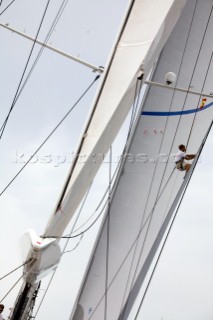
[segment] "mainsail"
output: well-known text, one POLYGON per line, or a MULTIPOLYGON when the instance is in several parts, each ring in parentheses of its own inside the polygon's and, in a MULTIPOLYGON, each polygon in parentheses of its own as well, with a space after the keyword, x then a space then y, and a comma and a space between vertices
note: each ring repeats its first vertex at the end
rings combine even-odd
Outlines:
MULTIPOLYGON (((188 153, 197 152, 213 117, 212 104, 212 99, 208 98, 204 107, 202 103, 202 98, 186 93, 154 87, 150 87, 145 100, 142 104, 135 131, 124 164, 114 188, 112 200, 106 213, 104 222, 85 278, 74 311, 69 320, 98 319, 123 320, 127 319, 162 238, 162 234, 166 229, 188 181, 189 177, 183 180, 183 174, 174 169, 174 155, 177 151, 178 145, 182 143, 188 145, 188 153)), ((180 19, 163 49, 155 69, 152 81, 163 83, 165 74, 169 71, 175 72, 177 76, 177 86, 210 94, 211 90, 212 68, 212 56, 213 46, 210 39, 213 31, 212 16, 213 1, 188 0, 180 19)), ((140 319, 136 315, 133 319, 140 319)))

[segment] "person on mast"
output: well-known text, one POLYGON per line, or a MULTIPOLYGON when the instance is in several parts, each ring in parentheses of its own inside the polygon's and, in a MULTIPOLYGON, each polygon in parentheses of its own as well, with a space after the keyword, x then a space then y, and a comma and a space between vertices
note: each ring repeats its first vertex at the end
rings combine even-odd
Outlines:
POLYGON ((185 162, 184 160, 190 160, 194 159, 196 155, 194 154, 186 154, 186 149, 185 145, 182 144, 178 147, 180 151, 176 154, 175 158, 176 168, 181 171, 185 171, 188 172, 191 166, 191 164, 185 162))
POLYGON ((0 320, 4 320, 2 316, 2 313, 4 309, 4 305, 2 304, 0 304, 0 320))

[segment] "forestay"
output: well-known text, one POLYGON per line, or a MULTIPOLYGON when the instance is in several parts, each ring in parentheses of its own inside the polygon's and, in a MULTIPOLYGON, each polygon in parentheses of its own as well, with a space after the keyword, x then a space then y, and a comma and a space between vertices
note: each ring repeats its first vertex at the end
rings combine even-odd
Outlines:
MULTIPOLYGON (((127 156, 116 186, 110 208, 107 212, 88 271, 84 280, 76 306, 75 314, 71 315, 70 320, 83 320, 87 319, 98 320, 102 319, 117 320, 126 320, 137 296, 158 245, 155 241, 164 222, 169 223, 166 219, 170 208, 183 182, 184 173, 174 170, 175 164, 173 154, 177 152, 179 144, 188 144, 188 153, 196 153, 204 137, 213 116, 213 100, 209 97, 203 107, 201 98, 193 95, 155 87, 150 87, 145 99, 127 156)), ((213 31, 213 23, 212 12, 213 0, 188 0, 180 19, 166 44, 158 61, 153 77, 153 81, 164 83, 164 77, 167 71, 174 71, 178 77, 177 86, 208 93, 212 92, 212 83, 213 71, 211 62, 213 49, 212 37, 213 31)))

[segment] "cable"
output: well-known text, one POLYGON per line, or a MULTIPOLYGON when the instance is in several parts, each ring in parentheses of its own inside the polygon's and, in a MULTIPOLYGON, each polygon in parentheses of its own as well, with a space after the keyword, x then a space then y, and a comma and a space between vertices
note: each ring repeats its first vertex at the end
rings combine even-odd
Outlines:
MULTIPOLYGON (((212 6, 209 16, 206 26, 203 36, 199 50, 195 64, 193 70, 192 74, 188 88, 189 90, 192 83, 192 81, 197 65, 198 61, 202 48, 206 34, 209 24, 213 10, 213 6, 212 6)), ((185 105, 187 97, 188 97, 188 91, 185 98, 184 105, 185 105)), ((189 137, 188 139, 187 143, 188 145, 189 139, 189 137)), ((195 120, 196 112, 195 114, 194 118, 195 120)), ((189 136, 190 138, 191 132, 191 130, 189 136)), ((194 121, 193 119, 193 123, 194 125, 194 121)))
MULTIPOLYGON (((16 0, 12 0, 9 4, 0 14, 0 17, 15 1, 16 0)), ((2 0, 2 1, 3 1, 4 0, 2 0)), ((2 5, 2 2, 1 3, 2 5)))
POLYGON ((73 110, 81 100, 86 94, 96 81, 99 79, 100 75, 98 75, 87 88, 77 100, 74 104, 65 115, 59 122, 56 126, 50 133, 47 137, 36 150, 28 160, 12 179, 1 192, 0 195, 1 196, 8 188, 19 175, 24 169, 30 161, 43 146, 53 134, 63 122, 73 110))
POLYGON ((19 266, 8 273, 2 277, 0 278, 0 282, 2 280, 11 274, 25 265, 33 261, 31 260, 33 259, 30 259, 28 260, 24 263, 19 266))
MULTIPOLYGON (((139 257, 137 266, 135 270, 135 274, 136 276, 137 267, 138 267, 141 256, 143 250, 144 244, 143 246, 139 257)), ((179 121, 177 126, 174 138, 172 144, 173 145, 177 130, 179 126, 180 121, 179 121)), ((190 29, 186 43, 184 51, 185 54, 185 51, 188 40, 191 29, 191 27, 190 28, 190 29)), ((197 57, 197 59, 196 63, 197 65, 198 58, 202 47, 202 43, 197 57)), ((191 25, 192 27, 192 21, 193 21, 196 8, 196 5, 195 8, 191 23, 191 25)), ((146 238, 147 234, 148 234, 149 226, 148 226, 145 238, 146 238)), ((133 284, 135 276, 134 276, 132 281, 132 285, 133 284)), ((193 122, 191 127, 191 131, 194 123, 195 122, 193 122)), ((152 219, 151 217, 149 224, 150 225, 151 223, 151 219, 152 219)), ((204 41, 205 36, 205 32, 203 38, 204 41)), ((186 98, 185 100, 184 104, 185 106, 186 98)), ((195 68, 194 68, 193 73, 194 75, 194 72, 195 68)), ((192 80, 191 78, 190 85, 192 80)), ((180 70, 179 68, 179 72, 180 74, 180 70)), ((130 289, 131 291, 131 287, 132 287, 131 285, 130 289)), ((207 25, 208 27, 208 22, 207 25)), ((183 56, 184 58, 184 53, 183 56)), ((183 57, 182 60, 183 62, 183 57)), ((193 79, 193 74, 192 77, 193 79)), ((124 311, 125 313, 125 308, 124 311)), ((194 66, 196 67, 196 65, 194 66)), ((196 4, 197 6, 197 3, 196 4)), ((207 30, 207 27, 206 28, 207 30)), ((164 171, 165 173, 165 170, 164 171)), ((163 175, 164 177, 164 174, 163 175)), ((134 257, 133 258, 134 260, 134 257)))
MULTIPOLYGON (((5 295, 0 301, 0 303, 3 302, 3 301, 15 287, 23 277, 23 273, 21 276, 9 290, 5 295)), ((36 259, 32 259, 34 258, 30 259, 23 264, 24 265, 30 263, 29 268, 26 270, 29 270, 36 261, 36 259)))
MULTIPOLYGON (((70 232, 70 235, 65 236, 59 238, 65 238, 68 240, 67 241, 64 247, 63 252, 64 253, 70 252, 76 249, 80 243, 82 239, 82 237, 77 244, 73 249, 69 251, 65 251, 67 245, 70 239, 79 236, 83 237, 83 236, 85 233, 87 231, 92 227, 101 215, 106 206, 107 202, 104 205, 104 206, 98 216, 92 224, 85 230, 77 235, 76 235, 73 237, 71 235, 72 233, 77 231, 78 230, 88 222, 94 214, 85 222, 78 228, 74 230, 74 226, 70 232)), ((106 194, 110 192, 111 186, 112 185, 120 166, 122 162, 121 160, 120 160, 110 181, 109 180, 109 184, 101 200, 97 207, 96 206, 95 212, 99 209, 101 204, 102 204, 106 194)), ((45 298, 45 297, 53 279, 55 274, 57 270, 55 270, 49 282, 42 299, 39 305, 34 318, 36 318, 37 315, 45 298)), ((126 143, 123 150, 124 150, 123 153, 125 152, 127 143, 129 138, 127 134, 127 138, 126 143)), ((131 130, 131 126, 133 126, 133 121, 129 121, 131 122, 131 125, 129 127, 129 131, 131 130)), ((82 210, 85 203, 85 201, 84 201, 80 210, 81 211, 82 210)), ((52 236, 49 237, 57 238, 58 237, 52 236)), ((110 178, 111 176, 111 171, 109 174, 110 178)), ((76 222, 74 225, 75 226, 76 222)))
POLYGON ((84 234, 92 228, 101 216, 103 212, 107 205, 107 201, 106 203, 102 209, 99 214, 96 218, 91 224, 91 225, 86 228, 86 229, 75 235, 65 236, 61 236, 59 237, 54 235, 44 236, 40 236, 44 239, 47 238, 64 239, 70 239, 78 237, 82 235, 83 234, 84 234))
POLYGON ((32 74, 45 48, 45 44, 47 43, 51 36, 54 30, 54 29, 59 21, 64 10, 65 9, 68 2, 68 0, 64 0, 61 5, 56 16, 53 21, 49 31, 48 32, 38 53, 25 79, 18 93, 14 102, 14 106, 15 105, 24 89, 32 74))
MULTIPOLYGON (((107 205, 107 201, 106 201, 102 209, 96 218, 92 223, 91 225, 86 228, 86 229, 75 235, 71 235, 59 237, 54 235, 42 236, 40 237, 45 238, 49 238, 64 239, 68 239, 75 238, 84 234, 93 227, 98 220, 101 216, 103 212, 107 205)), ((123 153, 125 152, 128 139, 129 139, 130 132, 134 122, 133 119, 133 113, 135 113, 138 107, 139 99, 137 99, 137 103, 135 106, 135 102, 137 97, 136 93, 137 91, 137 86, 138 80, 142 80, 142 78, 137 80, 136 85, 135 93, 134 98, 132 115, 130 121, 130 123, 127 136, 126 144, 125 144, 123 153)), ((112 182, 111 180, 98 206, 95 211, 92 215, 87 221, 91 219, 91 217, 95 214, 97 210, 100 206, 110 188, 113 181, 116 176, 117 172, 117 171, 119 168, 119 163, 112 177, 112 182)), ((81 228, 85 223, 82 226, 77 229, 72 232, 74 232, 81 228)), ((140 88, 141 90, 141 86, 140 84, 140 88)))
MULTIPOLYGON (((178 80, 180 73, 188 42, 192 27, 192 23, 193 23, 197 5, 197 0, 195 6, 193 13, 188 33, 183 51, 182 57, 180 62, 180 66, 178 71, 177 78, 178 80)), ((126 295, 128 286, 130 279, 130 277, 132 270, 138 245, 138 240, 137 242, 132 259, 132 260, 129 271, 129 275, 127 280, 125 289, 121 305, 121 310, 122 310, 126 295)), ((143 221, 145 216, 148 204, 156 173, 157 167, 157 163, 156 163, 152 177, 148 193, 148 196, 146 201, 143 216, 142 214, 141 226, 143 225, 143 221)), ((132 278, 131 284, 129 288, 129 292, 131 291, 135 278, 143 250, 145 241, 145 239, 144 238, 144 242, 139 254, 138 261, 135 268, 135 271, 132 278)), ((156 198, 157 199, 163 180, 164 175, 166 171, 167 166, 165 166, 159 186, 158 191, 156 198)), ((174 99, 175 93, 175 89, 172 94, 171 103, 170 101, 169 111, 171 110, 174 99)), ((162 151, 161 150, 165 136, 164 134, 159 147, 158 154, 162 151)), ((164 131, 164 133, 166 129, 168 124, 168 117, 167 115, 164 131)), ((169 153, 170 155, 174 142, 174 137, 170 149, 169 153)), ((176 128, 175 135, 176 137, 177 130, 179 126, 180 121, 179 121, 176 128)), ((147 231, 145 237, 146 238, 148 231, 149 227, 148 225, 147 231)), ((124 317, 125 312, 125 308, 124 306, 123 315, 124 317)), ((149 224, 149 226, 151 222, 151 218, 149 224)), ((177 84, 177 82, 175 86, 176 88, 177 84)))
MULTIPOLYGON (((38 307, 35 314, 34 319, 36 318, 39 311, 42 305, 47 293, 52 282, 56 272, 57 272, 57 269, 55 269, 49 281, 45 291, 38 307)), ((70 235, 71 235, 75 227, 83 209, 89 194, 91 189, 91 186, 90 186, 87 192, 81 205, 75 221, 70 231, 70 235)), ((67 247, 69 242, 69 237, 65 244, 63 248, 61 256, 63 256, 64 252, 65 253, 67 252, 65 251, 67 247)), ((77 245, 77 247, 80 243, 83 237, 84 236, 82 236, 77 245)), ((72 249, 71 251, 73 251, 72 249)))
MULTIPOLYGON (((182 65, 183 59, 186 49, 186 48, 188 41, 191 30, 192 25, 195 13, 196 7, 195 5, 195 9, 193 14, 191 23, 190 28, 186 42, 183 54, 182 61, 181 60, 181 64, 180 68, 182 65)), ((158 201, 162 193, 165 188, 164 188, 160 194, 158 199, 156 200, 158 201)), ((176 131, 177 133, 177 129, 179 126, 179 121, 178 123, 178 127, 177 125, 176 131)), ((147 218, 143 226, 143 228, 146 223, 147 221, 147 218)), ((173 102, 174 94, 173 96, 172 100, 173 102)), ((174 141, 174 139, 172 144, 173 146, 174 141)), ((172 174, 174 172, 174 168, 173 170, 172 174)), ((197 1, 196 4, 197 6, 197 1)), ((179 72, 180 74, 180 69, 179 72)), ((183 107, 184 109, 184 104, 183 107)), ((176 137, 176 132, 175 135, 176 137)), ((141 229, 140 232, 142 231, 141 229)), ((166 187, 166 184, 165 185, 166 187)))
POLYGON ((21 277, 18 278, 18 279, 8 292, 4 295, 6 296, 3 296, 3 297, 0 301, 1 304, 3 301, 15 287, 19 282, 22 278, 23 276, 22 274, 21 277))
POLYGON ((63 254, 73 252, 75 249, 76 251, 76 249, 80 244, 83 238, 84 234, 82 234, 78 242, 74 247, 74 248, 71 249, 63 252, 65 253, 63 254))
POLYGON ((26 63, 20 80, 11 106, 9 111, 0 129, 0 141, 2 137, 6 126, 11 113, 14 107, 17 95, 21 86, 21 84, 23 80, 25 74, 29 63, 35 46, 36 45, 36 41, 37 39, 46 15, 47 11, 49 5, 51 0, 47 0, 47 3, 44 12, 42 16, 41 23, 40 21, 39 27, 37 31, 36 36, 31 49, 26 63))
MULTIPOLYGON (((199 108, 201 97, 200 98, 198 101, 198 102, 195 114, 194 113, 193 121, 190 132, 188 138, 186 145, 186 147, 189 143, 190 139, 193 129, 195 121, 197 114, 197 112, 199 108)), ((212 52, 208 66, 204 81, 202 86, 201 93, 203 92, 205 84, 207 79, 211 64, 213 56, 213 52, 212 52)))
POLYGON ((106 250, 106 258, 105 281, 105 290, 104 309, 104 320, 107 320, 108 302, 108 298, 107 291, 109 275, 109 251, 110 247, 109 243, 110 239, 110 218, 111 200, 111 182, 112 176, 111 178, 112 168, 112 148, 110 145, 109 158, 109 188, 108 197, 108 206, 106 219, 107 229, 106 250))
MULTIPOLYGON (((61 5, 55 18, 54 19, 49 31, 48 32, 46 36, 43 44, 37 55, 31 68, 26 77, 21 87, 21 83, 17 90, 12 104, 12 108, 13 109, 20 96, 28 81, 40 58, 42 53, 45 48, 45 45, 49 39, 52 34, 54 29, 58 22, 68 2, 68 0, 64 0, 61 5)), ((0 131, 5 128, 4 127, 8 121, 7 116, 0 130, 0 131)), ((38 33, 37 35, 33 45, 35 45, 37 39, 38 33)), ((23 78, 22 77, 21 81, 22 83, 23 78)), ((12 110, 11 111, 9 112, 10 114, 12 110)), ((1 140, 1 135, 0 138, 1 140)))
MULTIPOLYGON (((117 271, 110 282, 108 286, 107 291, 109 290, 111 286, 114 282, 123 266, 125 262, 129 256, 129 255, 134 247, 137 241, 141 234, 141 233, 149 220, 149 218, 152 212, 153 208, 152 209, 149 214, 145 220, 143 225, 140 229, 137 235, 124 258, 117 270, 117 271)), ((91 315, 88 319, 89 320, 91 319, 98 307, 102 301, 105 295, 106 294, 103 294, 93 311, 93 312, 91 315)), ((166 187, 166 184, 168 184, 170 177, 171 179, 171 174, 160 194, 158 199, 157 200, 158 202, 166 187)), ((173 171, 172 173, 175 171, 173 169, 173 171)))
POLYGON ((170 225, 165 238, 162 245, 160 252, 156 261, 150 277, 144 293, 141 301, 136 314, 134 320, 136 320, 147 293, 149 287, 151 282, 157 266, 161 256, 167 240, 169 236, 170 232, 175 220, 177 215, 183 199, 188 186, 194 171, 200 155, 202 151, 210 132, 213 125, 213 121, 212 121, 208 129, 205 137, 201 144, 199 153, 198 154, 196 159, 194 160, 196 161, 195 164, 192 169, 190 176, 188 180, 185 188, 180 200, 177 208, 170 225))

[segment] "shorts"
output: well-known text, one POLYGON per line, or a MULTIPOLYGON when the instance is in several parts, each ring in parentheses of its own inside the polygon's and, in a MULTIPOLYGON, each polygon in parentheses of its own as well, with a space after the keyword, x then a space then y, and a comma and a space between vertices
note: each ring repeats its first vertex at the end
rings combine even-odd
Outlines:
POLYGON ((182 171, 186 170, 186 165, 188 165, 184 162, 182 161, 178 161, 180 162, 176 163, 176 167, 178 170, 182 170, 182 171))

